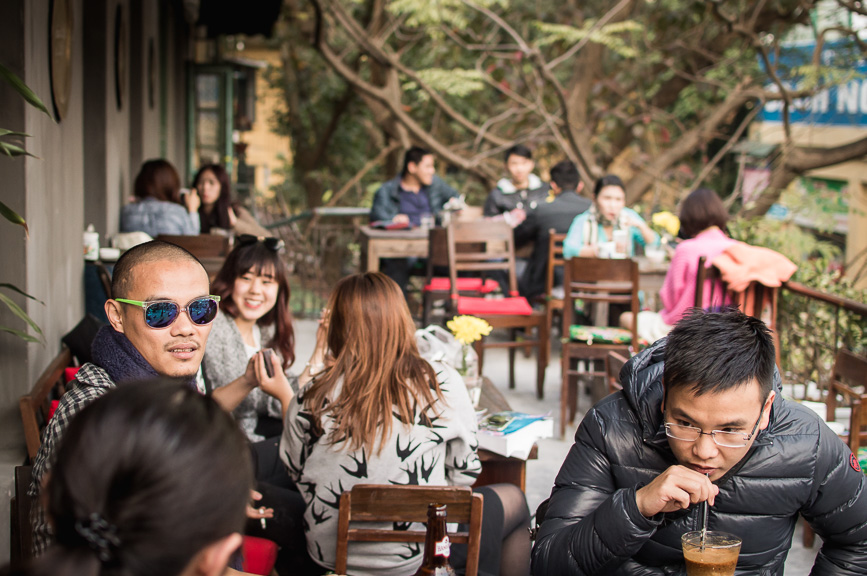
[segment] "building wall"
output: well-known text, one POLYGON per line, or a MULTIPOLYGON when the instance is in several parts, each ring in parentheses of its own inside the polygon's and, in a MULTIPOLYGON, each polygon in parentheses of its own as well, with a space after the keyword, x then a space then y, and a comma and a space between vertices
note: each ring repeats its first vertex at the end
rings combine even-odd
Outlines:
MULTIPOLYGON (((848 182, 849 203, 848 228, 845 255, 845 260, 849 265, 848 271, 857 271, 865 262, 864 254, 867 249, 867 185, 867 161, 857 160, 808 172, 808 176, 839 180, 848 182)), ((828 147, 837 146, 865 137, 865 129, 857 127, 833 126, 821 126, 805 124, 792 124, 792 135, 794 142, 802 146, 828 147)), ((774 123, 756 123, 751 131, 752 137, 760 142, 780 143, 784 140, 782 125, 774 123)), ((867 274, 863 274, 857 284, 861 288, 867 288, 867 274)))
MULTIPOLYGON (((81 318, 83 311, 83 262, 81 254, 84 206, 82 64, 82 0, 73 1, 75 31, 73 44, 72 85, 67 116, 58 124, 32 107, 22 105, 19 97, 4 85, 0 87, 0 126, 28 132, 27 147, 37 158, 0 158, 0 199, 17 210, 29 222, 30 236, 26 240, 18 227, 0 221, 0 282, 10 281, 42 301, 45 305, 17 296, 13 297, 41 327, 45 335, 45 345, 26 344, 7 334, 0 334, 0 494, 0 564, 9 557, 9 496, 12 480, 12 466, 23 463, 25 452, 17 401, 59 349, 59 338, 81 318)), ((0 4, 0 59, 16 73, 51 107, 51 93, 48 60, 49 0, 7 0, 0 4)), ((21 327, 22 323, 0 306, 0 324, 21 327)))
MULTIPOLYGON (((10 282, 42 301, 36 302, 3 290, 35 320, 45 334, 44 344, 29 344, 0 331, 0 566, 9 560, 9 508, 14 466, 23 464, 26 456, 18 402, 60 349, 60 339, 84 317, 84 272, 82 232, 89 221, 104 235, 117 233, 121 204, 131 192, 132 177, 142 158, 163 155, 183 170, 185 139, 185 44, 189 31, 177 0, 71 0, 74 12, 71 85, 68 113, 59 123, 28 105, 4 83, 0 83, 0 127, 30 134, 25 146, 36 158, 0 158, 0 199, 27 219, 30 231, 28 239, 20 228, 0 219, 0 283, 10 282), (154 39, 156 81, 160 82, 159 56, 164 53, 169 84, 163 92, 155 91, 155 108, 143 105, 142 94, 148 84, 142 58, 146 58, 148 38, 154 39), (114 49, 115 10, 122 8, 127 50, 120 52, 127 70, 122 103, 118 108, 115 92, 114 49)), ((51 109, 52 104, 49 68, 49 20, 51 0, 3 0, 0 4, 0 61, 23 79, 51 109)), ((24 329, 24 323, 0 304, 0 325, 24 329)))
POLYGON ((130 192, 130 68, 129 63, 130 41, 130 9, 128 0, 92 0, 84 4, 84 53, 86 82, 84 86, 84 113, 87 130, 85 137, 85 217, 87 225, 92 223, 103 238, 118 231, 120 209, 130 192), (120 78, 121 99, 119 104, 116 94, 116 84, 118 77, 115 72, 115 19, 118 12, 121 16, 121 32, 126 40, 120 43, 120 58, 126 71, 120 78))

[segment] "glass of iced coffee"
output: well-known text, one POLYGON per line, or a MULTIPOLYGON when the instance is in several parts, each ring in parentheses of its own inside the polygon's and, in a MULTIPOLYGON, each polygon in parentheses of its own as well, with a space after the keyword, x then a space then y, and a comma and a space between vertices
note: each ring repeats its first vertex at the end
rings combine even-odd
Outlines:
POLYGON ((725 532, 707 531, 703 548, 701 540, 701 531, 686 532, 682 537, 682 545, 686 566, 686 572, 688 576, 734 576, 742 541, 740 537, 725 532))

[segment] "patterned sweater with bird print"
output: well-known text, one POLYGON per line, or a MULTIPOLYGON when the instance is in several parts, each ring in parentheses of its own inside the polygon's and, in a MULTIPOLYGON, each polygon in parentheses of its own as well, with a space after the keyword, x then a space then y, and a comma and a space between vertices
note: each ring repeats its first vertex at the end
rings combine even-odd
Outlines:
MULTIPOLYGON (((305 521, 308 552, 319 565, 333 569, 335 562, 339 501, 341 493, 357 484, 426 485, 472 485, 482 469, 477 454, 477 420, 463 380, 453 368, 434 361, 433 366, 444 398, 426 411, 427 419, 417 407, 413 424, 405 425, 394 415, 391 434, 378 453, 379 439, 372 452, 363 448, 350 452, 343 442, 332 444, 327 441, 334 427, 334 421, 326 414, 322 421, 323 434, 314 436, 311 424, 312 416, 303 403, 304 389, 293 399, 287 414, 280 450, 281 457, 306 502, 305 521)), ((349 545, 348 572, 354 576, 375 575, 384 576, 413 574, 421 563, 424 547, 417 543, 353 543, 349 545)), ((393 525, 394 529, 424 530, 423 524, 393 525)))

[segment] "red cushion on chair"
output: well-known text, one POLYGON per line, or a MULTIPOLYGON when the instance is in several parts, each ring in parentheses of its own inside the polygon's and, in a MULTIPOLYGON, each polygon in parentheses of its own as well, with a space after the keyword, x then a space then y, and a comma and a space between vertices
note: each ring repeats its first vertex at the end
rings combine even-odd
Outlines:
POLYGON ((532 307, 524 297, 516 297, 497 299, 491 299, 468 297, 458 297, 457 308, 458 314, 464 315, 531 315, 533 311, 532 307))
POLYGON ((75 379, 77 372, 81 369, 80 365, 75 367, 68 367, 64 369, 64 382, 67 383, 75 379))
POLYGON ((243 558, 243 571, 248 573, 266 576, 272 573, 275 563, 278 550, 277 544, 267 539, 245 535, 243 538, 242 550, 243 558))
MULTIPOLYGON (((496 291, 500 285, 495 280, 486 278, 483 285, 481 278, 471 278, 459 277, 457 280, 457 288, 459 292, 466 292, 475 291, 483 293, 490 293, 496 291)), ((425 291, 441 291, 446 292, 450 291, 450 279, 446 277, 434 277, 424 288, 425 291)))

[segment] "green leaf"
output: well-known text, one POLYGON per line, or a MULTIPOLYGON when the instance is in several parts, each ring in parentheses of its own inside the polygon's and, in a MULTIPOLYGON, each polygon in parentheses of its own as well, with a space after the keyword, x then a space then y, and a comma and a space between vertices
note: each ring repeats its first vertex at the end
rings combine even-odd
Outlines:
POLYGON ((6 129, 0 128, 0 137, 5 136, 15 136, 28 137, 31 135, 21 132, 16 132, 6 129))
POLYGON ((14 315, 27 322, 30 327, 42 337, 43 333, 37 324, 28 316, 26 312, 8 297, 0 292, 0 302, 6 303, 6 305, 14 315))
POLYGON ((25 155, 30 156, 36 158, 36 157, 28 152, 23 148, 19 146, 1 141, 0 142, 0 148, 7 156, 13 157, 25 155))
POLYGON ((7 327, 3 326, 0 326, 0 331, 10 333, 16 336, 25 341, 35 343, 41 343, 41 340, 22 331, 7 327))
POLYGON ((38 96, 16 75, 0 63, 0 77, 4 78, 29 104, 42 111, 51 118, 51 114, 38 96))
POLYGON ((7 283, 0 283, 0 288, 6 288, 16 292, 21 295, 22 295, 39 303, 43 305, 45 303, 35 297, 24 292, 15 286, 11 284, 7 283))
POLYGON ((13 210, 6 205, 0 200, 0 214, 9 221, 15 224, 19 225, 23 227, 25 231, 25 235, 29 235, 29 230, 26 221, 19 215, 13 210))

